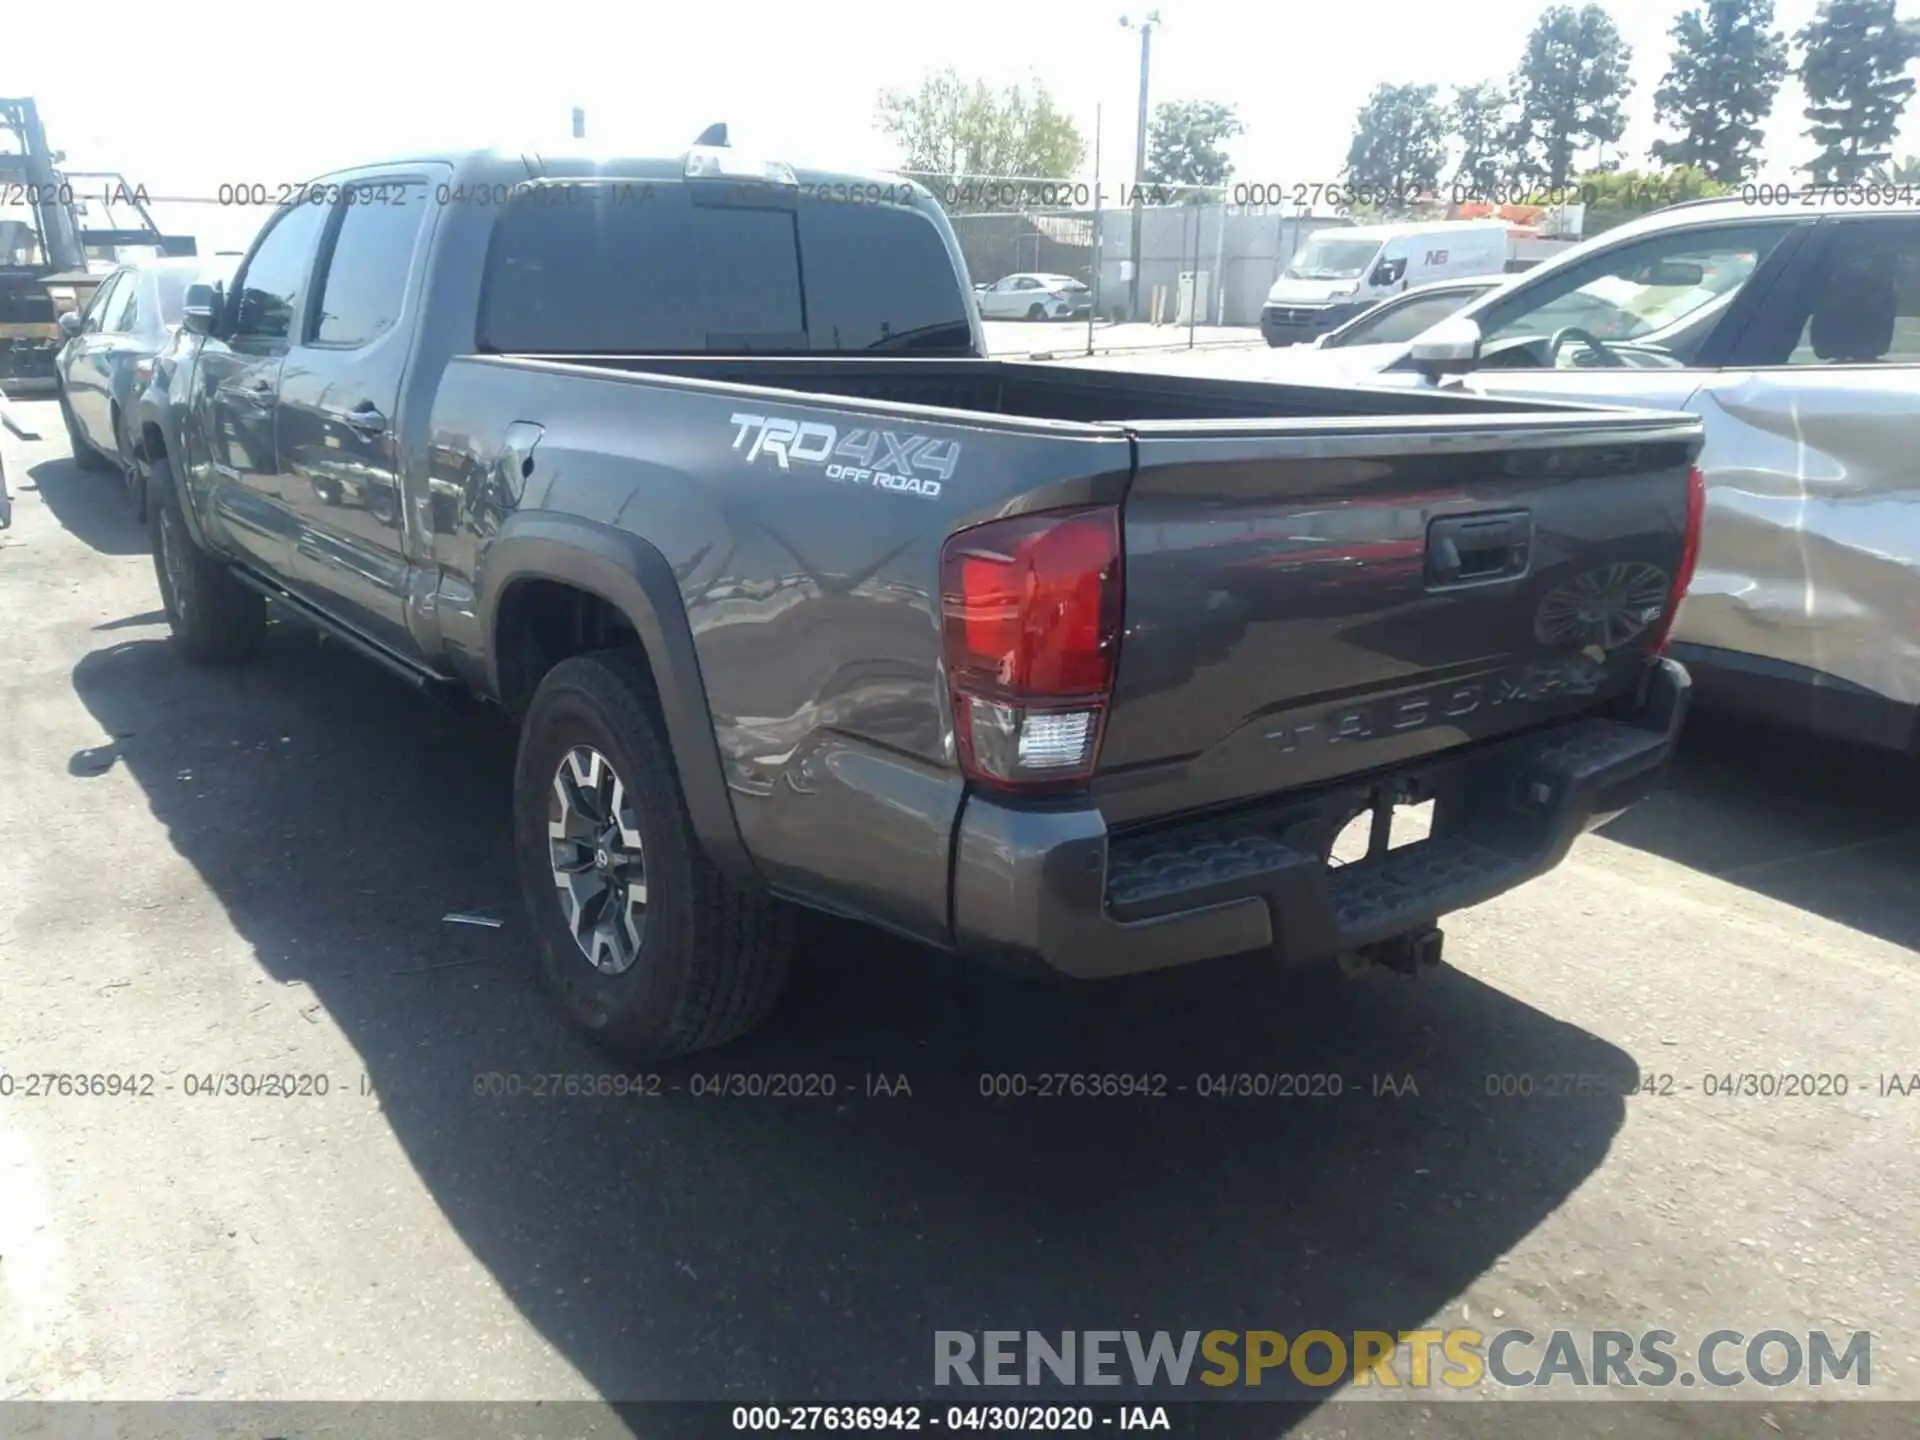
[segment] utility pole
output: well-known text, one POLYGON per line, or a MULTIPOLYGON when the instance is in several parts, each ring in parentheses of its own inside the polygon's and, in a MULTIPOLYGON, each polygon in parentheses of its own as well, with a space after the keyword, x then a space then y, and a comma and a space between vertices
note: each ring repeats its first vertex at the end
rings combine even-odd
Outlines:
POLYGON ((1087 321, 1086 355, 1091 356, 1094 352, 1094 328, 1100 313, 1104 251, 1104 218, 1101 189, 1102 107, 1096 103, 1094 159, 1092 234, 1092 302, 1087 321))
POLYGON ((1122 28, 1138 28, 1141 39, 1140 75, 1136 143, 1135 186, 1131 225, 1129 318, 1138 321, 1140 314, 1141 253, 1142 233, 1142 188, 1146 172, 1151 38, 1153 30, 1161 23, 1160 12, 1150 9, 1138 23, 1123 15, 1120 20, 1122 28))

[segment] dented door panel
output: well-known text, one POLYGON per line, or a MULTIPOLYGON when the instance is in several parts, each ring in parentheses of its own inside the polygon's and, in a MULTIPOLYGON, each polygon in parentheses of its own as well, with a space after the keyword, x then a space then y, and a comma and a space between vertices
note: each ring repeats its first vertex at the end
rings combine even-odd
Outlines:
POLYGON ((1706 425, 1707 512, 1700 562, 1676 629, 1676 640, 1733 650, 1832 675, 1907 705, 1920 704, 1920 401, 1920 371, 1905 365, 1735 371, 1711 377, 1692 403, 1706 425))

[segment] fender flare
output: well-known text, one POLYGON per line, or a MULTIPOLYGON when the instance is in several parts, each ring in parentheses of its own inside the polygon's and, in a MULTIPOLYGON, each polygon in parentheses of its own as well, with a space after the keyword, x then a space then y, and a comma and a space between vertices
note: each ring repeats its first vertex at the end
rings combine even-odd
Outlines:
POLYGON ((586 519, 546 511, 512 514, 485 552, 477 598, 489 690, 497 699, 503 695, 496 631, 501 603, 519 581, 547 580, 592 593, 618 609, 633 626, 648 657, 667 730, 667 738, 692 826, 712 862, 735 884, 758 887, 762 882, 741 835, 729 792, 696 650, 679 587, 671 566, 658 549, 634 534, 586 519))
MULTIPOLYGON (((181 472, 184 455, 183 437, 175 421, 175 410, 171 404, 155 404, 143 393, 133 411, 137 445, 145 452, 144 430, 150 422, 160 431, 161 441, 168 466, 169 480, 180 500, 180 508, 190 536, 196 545, 210 554, 220 555, 219 548, 211 544, 190 490, 185 484, 181 472)), ((159 498, 152 488, 151 463, 154 457, 148 455, 149 469, 145 500, 150 508, 159 498)))

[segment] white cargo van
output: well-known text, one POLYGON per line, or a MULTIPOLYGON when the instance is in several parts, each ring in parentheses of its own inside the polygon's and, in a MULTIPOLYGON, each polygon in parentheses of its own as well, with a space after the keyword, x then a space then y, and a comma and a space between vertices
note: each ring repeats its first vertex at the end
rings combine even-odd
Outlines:
POLYGON ((1271 346, 1308 341, 1361 313, 1378 301, 1411 286, 1441 280, 1504 273, 1509 256, 1510 234, 1508 222, 1495 219, 1329 228, 1310 235, 1271 288, 1261 314, 1261 331, 1271 346))

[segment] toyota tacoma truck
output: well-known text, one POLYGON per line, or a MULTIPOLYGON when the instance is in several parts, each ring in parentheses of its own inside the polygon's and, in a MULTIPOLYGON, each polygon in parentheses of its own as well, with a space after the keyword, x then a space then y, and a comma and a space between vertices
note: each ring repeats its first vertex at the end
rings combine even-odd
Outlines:
POLYGON ((1684 715, 1688 677, 1662 653, 1698 544, 1700 421, 1664 413, 1485 399, 1448 388, 1378 391, 1153 376, 989 359, 967 269, 941 209, 917 184, 752 161, 720 143, 665 160, 561 160, 480 152, 344 170, 304 187, 273 215, 227 286, 196 287, 142 404, 137 455, 153 497, 156 574, 176 646, 190 662, 236 661, 261 641, 269 603, 322 629, 412 685, 477 694, 518 723, 513 840, 539 972, 578 1025, 631 1056, 656 1060, 727 1041, 765 1015, 780 989, 800 905, 1009 967, 1090 979, 1257 951, 1287 965, 1340 961, 1412 970, 1439 957, 1438 919, 1549 870, 1579 835, 1656 784, 1684 715), (1427 838, 1393 846, 1394 809, 1430 801, 1427 838), (1329 846, 1351 824, 1371 837, 1365 855, 1339 865, 1329 846))

